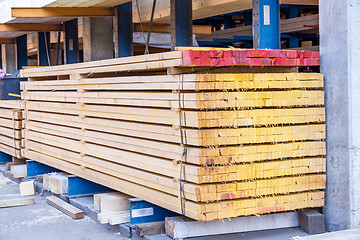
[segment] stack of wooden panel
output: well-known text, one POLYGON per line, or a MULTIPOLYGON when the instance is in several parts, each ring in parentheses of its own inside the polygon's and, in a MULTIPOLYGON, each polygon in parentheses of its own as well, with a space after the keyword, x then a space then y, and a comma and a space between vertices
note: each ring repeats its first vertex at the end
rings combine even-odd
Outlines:
MULTIPOLYGON (((196 74, 140 76, 114 76, 108 59, 104 64, 94 63, 26 70, 22 72, 23 77, 31 77, 29 82, 22 83, 23 95, 25 102, 25 156, 29 158, 58 168, 185 215, 201 221, 323 206, 325 182, 325 117, 323 83, 322 75, 313 73, 235 74, 196 74), (47 80, 51 75, 64 80, 47 80), (100 72, 108 74, 102 75, 93 74, 100 72), (97 65, 98 67, 79 68, 97 65)), ((116 61, 134 63, 137 57, 112 60, 116 67, 116 61)), ((145 57, 154 58, 159 63, 162 55, 145 57)))
POLYGON ((22 158, 21 151, 21 139, 22 119, 21 100, 0 100, 0 152, 8 154, 12 156, 20 159, 22 158))

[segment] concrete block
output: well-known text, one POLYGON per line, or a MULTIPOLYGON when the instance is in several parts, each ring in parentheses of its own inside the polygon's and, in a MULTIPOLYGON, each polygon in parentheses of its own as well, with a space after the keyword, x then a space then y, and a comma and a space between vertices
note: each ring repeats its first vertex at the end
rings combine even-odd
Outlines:
POLYGON ((120 224, 119 227, 119 231, 122 236, 126 238, 130 238, 131 236, 131 225, 128 223, 124 224, 120 224))
POLYGON ((163 221, 159 222, 154 222, 138 224, 135 225, 136 234, 142 237, 147 236, 154 235, 165 234, 165 222, 163 221))
POLYGON ((299 213, 300 227, 305 231, 310 234, 317 234, 324 233, 325 231, 325 225, 324 218, 323 214, 320 213, 312 209, 306 209, 299 211, 299 213))
POLYGON ((31 196, 35 195, 35 192, 34 181, 28 181, 26 182, 22 182, 19 184, 20 192, 20 196, 31 196))
POLYGON ((272 214, 257 216, 240 217, 229 219, 225 219, 222 221, 217 220, 205 222, 197 221, 184 217, 176 217, 166 218, 165 225, 166 234, 175 239, 182 239, 186 238, 207 236, 227 234, 248 232, 275 229, 297 227, 299 226, 299 218, 297 212, 289 212, 285 213, 272 214))

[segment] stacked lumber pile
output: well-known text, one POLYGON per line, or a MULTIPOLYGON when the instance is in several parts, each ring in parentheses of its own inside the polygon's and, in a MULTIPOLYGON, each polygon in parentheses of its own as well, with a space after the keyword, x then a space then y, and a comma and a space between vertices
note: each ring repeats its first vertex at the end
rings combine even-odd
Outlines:
MULTIPOLYGON (((325 119, 323 75, 314 73, 228 74, 193 74, 138 76, 98 75, 93 73, 111 73, 117 69, 123 70, 130 65, 147 70, 156 62, 157 66, 169 66, 163 54, 152 54, 141 59, 134 57, 66 66, 23 70, 22 77, 31 77, 29 82, 22 83, 23 97, 25 104, 25 157, 35 160, 153 203, 168 209, 202 221, 323 206, 325 182, 325 119), (50 75, 62 80, 48 80, 50 75), (151 63, 147 59, 157 59, 151 63)), ((185 52, 174 52, 181 55, 185 52)))
POLYGON ((21 100, 0 100, 0 152, 8 154, 18 159, 22 159, 23 157, 21 153, 21 148, 22 131, 21 133, 22 125, 22 119, 21 100))

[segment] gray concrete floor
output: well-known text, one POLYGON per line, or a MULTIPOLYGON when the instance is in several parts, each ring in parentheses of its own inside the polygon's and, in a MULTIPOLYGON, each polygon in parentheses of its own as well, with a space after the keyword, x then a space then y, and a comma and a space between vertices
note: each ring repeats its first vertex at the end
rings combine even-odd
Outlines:
MULTIPOLYGON (((81 220, 74 220, 56 209, 46 204, 44 197, 37 195, 35 197, 35 205, 9 208, 0 208, 0 240, 69 240, 120 240, 127 239, 120 236, 119 233, 111 232, 101 225, 92 220, 86 216, 81 220)), ((8 185, 0 186, 0 199, 15 198, 19 197, 19 185, 11 181, 8 185)))
POLYGON ((189 238, 192 240, 288 240, 293 237, 298 236, 308 236, 308 234, 299 228, 289 228, 285 229, 281 229, 262 231, 244 233, 215 236, 209 237, 189 238))

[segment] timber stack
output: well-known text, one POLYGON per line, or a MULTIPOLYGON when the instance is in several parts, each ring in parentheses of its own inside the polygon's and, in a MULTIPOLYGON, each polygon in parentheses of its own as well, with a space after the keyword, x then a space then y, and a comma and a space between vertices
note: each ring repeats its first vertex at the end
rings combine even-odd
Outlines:
POLYGON ((22 77, 28 77, 30 81, 22 83, 25 112, 25 157, 52 166, 201 221, 286 211, 323 206, 324 199, 326 159, 323 75, 316 73, 298 73, 298 66, 319 66, 319 53, 306 51, 202 49, 198 48, 172 52, 60 66, 21 70, 22 77))
POLYGON ((23 157, 21 153, 22 145, 22 119, 21 100, 0 100, 0 151, 7 154, 12 156, 18 159, 22 159, 23 157))

